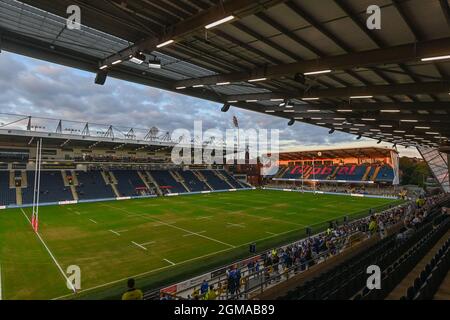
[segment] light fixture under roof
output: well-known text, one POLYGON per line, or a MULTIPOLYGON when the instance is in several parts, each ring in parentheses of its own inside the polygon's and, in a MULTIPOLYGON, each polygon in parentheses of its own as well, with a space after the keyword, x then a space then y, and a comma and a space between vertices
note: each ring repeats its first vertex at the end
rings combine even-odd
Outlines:
POLYGON ((259 101, 255 99, 249 99, 251 100, 246 100, 247 103, 253 103, 259 101))
POLYGON ((180 86, 175 88, 178 90, 182 90, 187 88, 184 86, 180 86))
POLYGON ((265 110, 265 113, 274 113, 277 111, 273 110, 265 110))
POLYGON ((378 127, 385 128, 391 128, 394 126, 390 125, 381 125, 378 127))
POLYGON ((424 126, 415 126, 415 129, 428 130, 430 129, 430 127, 424 126))
POLYGON ((403 119, 399 121, 403 122, 412 123, 417 123, 418 121, 419 120, 407 119, 403 119))
POLYGON ((423 58, 420 60, 424 62, 430 61, 443 60, 450 59, 450 55, 446 55, 442 56, 439 56, 423 58))
POLYGON ((380 110, 381 113, 400 113, 401 111, 402 110, 388 109, 383 109, 385 110, 380 110))
POLYGON ((314 113, 320 112, 322 110, 314 109, 308 109, 307 112, 314 113))
POLYGON ((267 78, 263 77, 265 78, 261 78, 251 79, 247 81, 249 82, 258 82, 267 80, 267 78))
POLYGON ((112 65, 114 65, 118 64, 122 62, 122 59, 119 59, 117 60, 113 62, 112 61, 112 65))
POLYGON ((370 118, 361 118, 362 121, 376 121, 376 119, 370 118))
POLYGON ((392 132, 397 133, 406 133, 406 131, 402 130, 395 130, 392 132))
POLYGON ((231 83, 229 82, 220 82, 215 84, 218 86, 228 85, 231 83))
POLYGON ((278 102, 283 101, 285 100, 281 98, 277 98, 275 99, 270 99, 271 102, 278 102))
POLYGON ((369 95, 365 96, 351 96, 350 99, 369 99, 374 97, 370 95, 369 95))
POLYGON ((321 99, 317 97, 311 97, 309 98, 302 98, 303 101, 315 101, 321 99))
POLYGON ((163 47, 171 44, 174 43, 174 40, 171 39, 166 41, 162 43, 161 43, 156 46, 157 48, 161 48, 163 47))
POLYGON ((204 87, 204 85, 203 84, 199 84, 197 85, 193 85, 193 88, 197 88, 204 87))
POLYGON ((287 110, 283 110, 283 112, 287 113, 291 113, 295 112, 295 110, 289 109, 287 110))
POLYGON ((234 19, 235 17, 232 15, 225 17, 221 19, 211 23, 205 26, 205 29, 210 29, 222 24, 230 21, 234 19))
POLYGON ((322 118, 318 117, 314 117, 310 119, 314 120, 322 120, 322 118))
POLYGON ((148 64, 149 68, 156 69, 161 69, 161 61, 155 57, 156 58, 154 58, 148 62, 148 64))
POLYGON ((438 132, 425 132, 426 134, 431 135, 440 135, 440 133, 438 132))
POLYGON ((330 73, 333 71, 331 70, 319 70, 321 71, 317 71, 307 72, 303 74, 305 75, 314 75, 321 74, 330 73))
POLYGON ((109 66, 107 65, 103 65, 98 69, 103 70, 105 69, 109 66))
POLYGON ((350 109, 338 109, 337 112, 347 113, 348 112, 349 113, 354 111, 350 109))
POLYGON ((233 101, 226 101, 229 103, 236 103, 239 101, 235 100, 231 100, 233 101))

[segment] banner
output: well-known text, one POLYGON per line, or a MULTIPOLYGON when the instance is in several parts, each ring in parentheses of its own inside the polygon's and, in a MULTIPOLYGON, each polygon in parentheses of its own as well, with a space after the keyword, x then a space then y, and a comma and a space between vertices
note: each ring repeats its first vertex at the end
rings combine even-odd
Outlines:
POLYGON ((399 155, 396 151, 392 150, 391 151, 391 157, 393 168, 394 174, 393 185, 398 185, 400 184, 399 169, 399 155))

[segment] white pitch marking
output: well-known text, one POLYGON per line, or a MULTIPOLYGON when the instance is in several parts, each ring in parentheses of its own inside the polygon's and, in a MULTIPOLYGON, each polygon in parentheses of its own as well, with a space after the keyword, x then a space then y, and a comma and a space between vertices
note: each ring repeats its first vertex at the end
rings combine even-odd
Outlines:
MULTIPOLYGON (((167 223, 164 222, 156 218, 145 215, 141 215, 143 218, 153 220, 172 228, 196 235, 196 236, 200 237, 219 243, 223 244, 231 248, 236 248, 236 246, 221 241, 210 237, 204 236, 206 235, 196 234, 196 233, 180 227, 167 223)), ((133 212, 120 208, 108 205, 103 205, 117 210, 120 210, 128 214, 133 214, 133 212)))
POLYGON ((226 223, 231 227, 237 227, 244 228, 246 227, 242 224, 240 224, 226 223))
MULTIPOLYGON (((35 232, 35 233, 47 251, 59 270, 66 281, 66 283, 70 285, 73 292, 76 293, 76 290, 72 283, 67 277, 65 273, 53 254, 48 247, 38 232, 35 232)), ((23 214, 30 224, 31 226, 32 224, 30 220, 22 208, 21 209, 21 210, 23 214)))
POLYGON ((148 242, 139 244, 142 246, 144 246, 156 243, 155 241, 150 241, 148 242))
POLYGON ((176 265, 176 264, 171 261, 167 259, 162 259, 167 262, 173 266, 176 265))
POLYGON ((147 251, 148 249, 145 247, 133 241, 131 241, 133 244, 141 248, 142 249, 147 251))
POLYGON ((122 233, 129 231, 127 230, 121 230, 117 231, 119 234, 122 233))
POLYGON ((266 233, 271 235, 276 236, 277 234, 276 233, 268 232, 266 230, 266 233))
POLYGON ((0 265, 0 302, 3 298, 2 297, 2 274, 1 263, 0 265))
POLYGON ((183 237, 187 237, 192 236, 196 234, 202 234, 206 232, 204 229, 203 231, 197 232, 195 234, 191 234, 193 233, 183 235, 183 237))
POLYGON ((117 232, 113 230, 108 230, 111 232, 117 235, 117 236, 121 236, 120 233, 117 232))
POLYGON ((98 222, 94 221, 96 220, 90 219, 89 220, 95 224, 98 224, 98 222))
POLYGON ((198 220, 202 220, 206 219, 207 220, 211 220, 212 216, 202 216, 204 217, 199 217, 195 219, 198 220))

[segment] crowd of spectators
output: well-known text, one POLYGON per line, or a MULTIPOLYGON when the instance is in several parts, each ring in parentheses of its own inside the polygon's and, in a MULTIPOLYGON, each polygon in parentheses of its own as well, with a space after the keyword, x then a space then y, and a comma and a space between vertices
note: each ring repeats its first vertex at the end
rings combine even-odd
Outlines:
POLYGON ((233 266, 227 271, 227 280, 219 283, 219 287, 215 289, 209 285, 203 285, 203 293, 197 289, 189 298, 196 299, 207 299, 213 290, 214 299, 234 298, 238 299, 247 288, 251 280, 255 279, 267 286, 284 278, 288 278, 294 274, 301 272, 322 261, 341 252, 347 246, 350 236, 359 234, 363 237, 372 237, 376 235, 384 238, 390 226, 402 224, 403 235, 397 237, 405 237, 411 235, 414 231, 415 227, 423 221, 433 206, 446 195, 442 194, 426 198, 422 197, 404 204, 364 218, 349 222, 345 222, 341 224, 333 223, 322 233, 309 237, 283 248, 275 249, 262 254, 260 258, 249 260, 246 266, 241 267, 233 266))

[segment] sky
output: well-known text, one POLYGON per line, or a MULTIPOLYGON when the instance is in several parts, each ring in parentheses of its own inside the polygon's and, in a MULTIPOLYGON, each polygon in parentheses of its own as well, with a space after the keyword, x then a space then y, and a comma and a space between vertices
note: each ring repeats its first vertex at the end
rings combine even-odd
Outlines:
MULTIPOLYGON (((392 144, 378 144, 373 140, 364 138, 357 141, 354 135, 337 132, 328 135, 328 129, 298 122, 291 127, 287 126, 287 120, 272 116, 233 107, 226 114, 220 111, 222 105, 204 100, 111 78, 107 78, 104 86, 94 84, 94 74, 2 51, 0 55, 0 113, 6 113, 110 124, 121 126, 148 128, 155 126, 166 131, 172 131, 179 128, 193 129, 194 121, 202 120, 204 130, 211 129, 225 130, 232 127, 232 117, 237 116, 241 129, 280 129, 280 149, 284 151, 334 147, 392 146, 392 144)), ((400 155, 418 157, 416 150, 399 148, 400 155)))

